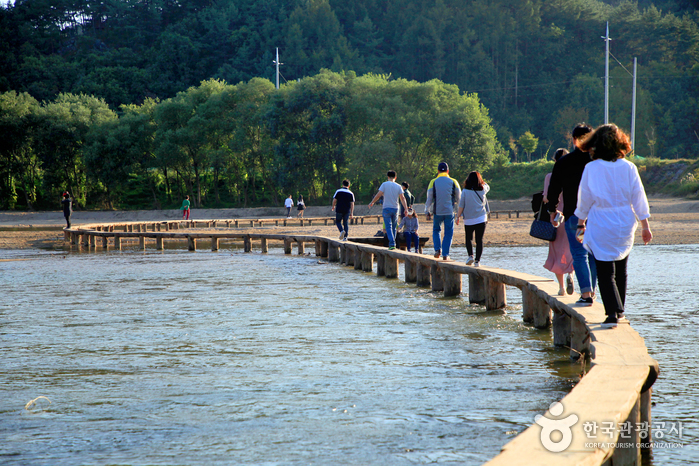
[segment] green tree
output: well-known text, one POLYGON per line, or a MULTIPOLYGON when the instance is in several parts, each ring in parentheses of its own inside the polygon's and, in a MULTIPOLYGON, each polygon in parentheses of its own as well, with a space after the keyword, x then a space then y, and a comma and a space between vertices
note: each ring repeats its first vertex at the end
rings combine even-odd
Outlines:
POLYGON ((528 162, 531 162, 531 154, 537 149, 539 139, 533 135, 530 131, 527 131, 519 137, 517 141, 519 145, 527 155, 528 162))

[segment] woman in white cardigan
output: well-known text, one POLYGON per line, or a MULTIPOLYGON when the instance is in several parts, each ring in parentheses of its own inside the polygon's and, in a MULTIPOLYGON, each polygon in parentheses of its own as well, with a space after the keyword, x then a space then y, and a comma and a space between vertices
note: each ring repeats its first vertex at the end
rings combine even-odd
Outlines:
POLYGON ((579 218, 577 236, 584 246, 595 258, 599 288, 607 317, 601 326, 614 329, 619 321, 626 321, 624 314, 627 280, 627 258, 633 246, 638 217, 642 226, 642 237, 645 245, 653 239, 648 220, 650 216, 648 201, 636 166, 623 158, 631 149, 629 137, 615 125, 607 124, 586 135, 580 149, 590 153, 593 161, 586 165, 579 187, 577 208, 574 214, 579 218))

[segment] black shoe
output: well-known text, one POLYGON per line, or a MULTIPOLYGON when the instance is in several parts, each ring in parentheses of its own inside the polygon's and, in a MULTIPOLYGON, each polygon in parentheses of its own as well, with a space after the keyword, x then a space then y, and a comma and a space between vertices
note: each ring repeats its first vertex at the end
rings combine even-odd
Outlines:
POLYGON ((378 237, 384 237, 384 235, 383 231, 380 230, 373 236, 378 237))
POLYGON ((567 276, 566 287, 566 293, 570 295, 574 293, 575 289, 574 290, 574 285, 572 277, 569 273, 567 276))
POLYGON ((605 320, 601 325, 602 328, 616 328, 618 324, 618 321, 616 316, 608 316, 605 320))
POLYGON ((576 301, 575 305, 582 306, 592 306, 594 301, 592 297, 585 298, 581 297, 580 298, 578 301, 576 301))

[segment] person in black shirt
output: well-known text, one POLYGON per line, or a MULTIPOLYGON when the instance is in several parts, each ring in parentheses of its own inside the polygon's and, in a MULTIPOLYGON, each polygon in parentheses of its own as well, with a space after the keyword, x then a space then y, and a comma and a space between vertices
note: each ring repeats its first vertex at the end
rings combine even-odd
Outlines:
POLYGON ((355 198, 353 193, 349 190, 350 184, 349 180, 345 179, 342 183, 343 187, 337 190, 333 197, 332 210, 336 212, 336 224, 340 233, 340 239, 346 241, 348 236, 348 219, 353 217, 353 211, 355 203, 355 198))
POLYGON ((67 228, 71 227, 70 219, 72 212, 72 200, 68 192, 63 192, 63 198, 61 201, 64 216, 66 220, 67 224, 67 228))
POLYGON ((569 241, 570 250, 573 257, 573 265, 581 293, 581 297, 576 304, 586 306, 592 305, 597 276, 595 260, 575 237, 579 219, 573 214, 577 206, 578 190, 585 166, 591 161, 590 154, 579 149, 582 137, 591 132, 592 128, 582 122, 573 129, 572 138, 575 149, 558 160, 554 166, 552 173, 548 190, 545 196, 549 200, 548 207, 552 223, 556 215, 559 196, 562 191, 563 195, 565 231, 569 241))

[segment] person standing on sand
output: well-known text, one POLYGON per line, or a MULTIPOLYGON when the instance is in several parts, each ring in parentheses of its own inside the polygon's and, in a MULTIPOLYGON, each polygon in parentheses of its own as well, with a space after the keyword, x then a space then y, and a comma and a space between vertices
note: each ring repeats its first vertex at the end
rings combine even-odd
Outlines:
POLYGON ((597 276, 596 265, 593 256, 576 240, 576 232, 578 221, 575 211, 578 200, 578 189, 585 167, 591 160, 590 155, 579 147, 584 136, 591 132, 593 128, 581 122, 572 130, 572 139, 575 147, 574 151, 561 157, 554 165, 551 176, 548 190, 545 196, 549 201, 548 208, 552 224, 557 214, 562 214, 564 218, 565 229, 573 259, 573 264, 582 297, 574 304, 584 306, 589 306, 593 305, 597 276), (562 192, 564 201, 563 212, 558 207, 558 200, 562 192))
POLYGON ((67 229, 71 228, 71 224, 70 219, 72 212, 72 200, 68 191, 63 193, 63 198, 61 201, 64 217, 67 223, 67 229))
POLYGON ((368 207, 370 208, 383 196, 383 208, 382 213, 385 225, 389 245, 388 249, 392 250, 396 248, 396 234, 398 221, 397 220, 399 206, 401 203, 407 212, 407 207, 406 200, 401 185, 395 182, 397 175, 395 171, 391 170, 387 172, 387 181, 381 185, 378 192, 374 198, 370 203, 368 207))
POLYGON ((427 193, 427 198, 425 204, 425 208, 426 220, 430 220, 433 212, 434 216, 433 225, 433 240, 435 253, 433 257, 438 258, 442 256, 443 260, 449 260, 449 252, 453 238, 454 220, 454 207, 460 203, 461 191, 458 181, 449 176, 449 168, 447 162, 440 162, 438 165, 438 176, 429 182, 427 193), (444 236, 443 241, 440 237, 442 223, 444 226, 444 236))
POLYGON ((582 246, 594 256, 598 273, 600 292, 607 317, 602 324, 602 328, 615 328, 619 322, 628 322, 624 315, 627 284, 627 260, 634 243, 634 236, 638 225, 637 217, 642 226, 642 237, 644 244, 648 244, 653 238, 649 224, 649 205, 643 185, 636 166, 624 158, 631 151, 630 137, 614 124, 604 124, 582 139, 580 149, 589 152, 594 160, 585 167, 579 187, 577 207, 575 213, 577 220, 577 236, 582 242, 582 246))
POLYGON ((189 220, 190 214, 190 204, 189 197, 190 196, 186 195, 181 207, 181 209, 183 212, 183 220, 189 220))
POLYGON ((290 194, 286 200, 285 201, 285 206, 287 210, 287 219, 290 219, 291 217, 290 212, 293 205, 292 195, 290 194))
MULTIPOLYGON (((548 242, 549 250, 544 266, 548 270, 555 274, 559 285, 559 290, 558 295, 563 296, 574 293, 574 286, 571 274, 574 271, 573 266, 573 260, 567 236, 565 232, 565 227, 563 223, 556 225, 557 231, 555 240, 548 242), (568 273, 567 282, 567 290, 564 284, 564 275, 568 273)), ((551 177, 551 172, 545 176, 543 204, 548 204, 547 194, 551 177)), ((555 152, 554 157, 555 162, 568 153, 566 149, 560 148, 555 152)), ((558 201, 558 209, 563 211, 565 203, 561 192, 558 201)))
POLYGON ((342 183, 342 188, 337 190, 333 197, 332 210, 336 212, 336 225, 340 233, 340 240, 346 241, 348 236, 348 219, 353 218, 353 211, 355 203, 355 198, 353 193, 349 190, 350 184, 349 180, 345 179, 342 183))

